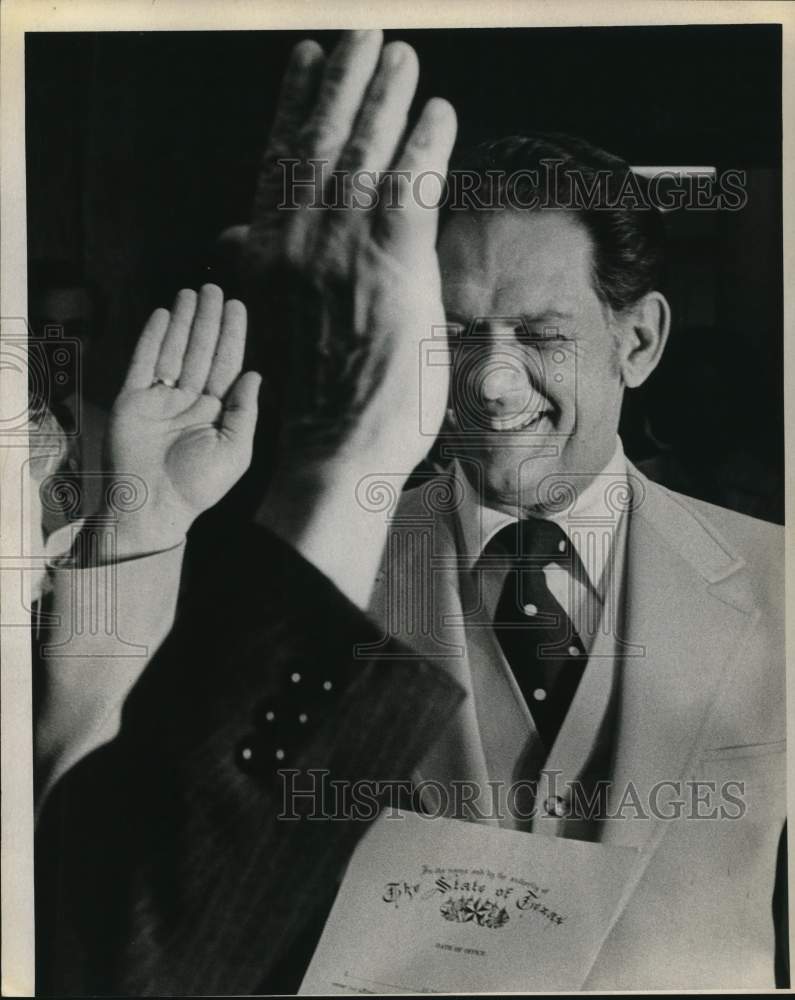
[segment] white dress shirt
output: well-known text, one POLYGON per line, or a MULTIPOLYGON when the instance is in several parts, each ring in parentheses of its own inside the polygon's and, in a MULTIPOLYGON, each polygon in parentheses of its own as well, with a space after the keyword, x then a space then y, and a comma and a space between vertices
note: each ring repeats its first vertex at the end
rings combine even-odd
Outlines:
MULTIPOLYGON (((545 516, 559 525, 571 541, 585 570, 585 577, 573 575, 561 565, 550 563, 544 570, 547 586, 571 620, 589 652, 600 625, 606 590, 611 578, 610 559, 619 530, 623 523, 620 498, 627 487, 626 461, 621 442, 617 437, 616 449, 607 465, 579 492, 576 477, 569 480, 572 501, 563 509, 545 516)), ((459 473, 464 490, 464 501, 459 511, 465 559, 469 568, 482 579, 484 604, 493 618, 510 563, 507 559, 504 566, 477 566, 487 545, 504 527, 519 520, 516 516, 482 505, 475 489, 463 473, 459 473)))

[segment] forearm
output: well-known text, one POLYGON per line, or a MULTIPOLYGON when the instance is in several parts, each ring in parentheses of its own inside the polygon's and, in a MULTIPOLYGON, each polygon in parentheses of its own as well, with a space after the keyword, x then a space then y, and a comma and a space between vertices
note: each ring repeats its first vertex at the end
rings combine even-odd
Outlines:
MULTIPOLYGON (((305 788, 316 768, 348 788, 375 781, 390 787, 407 787, 415 767, 444 730, 464 694, 443 669, 419 661, 392 641, 378 653, 361 653, 362 647, 380 650, 381 632, 292 548, 262 530, 250 528, 238 542, 233 529, 206 554, 205 586, 197 589, 147 675, 130 695, 120 737, 71 771, 48 802, 39 830, 38 987, 45 994, 112 992, 129 995, 210 992, 256 993, 307 923, 331 903, 341 869, 372 817, 327 813, 318 799, 318 819, 286 819, 284 767, 298 773, 296 787, 305 788), (284 872, 300 872, 290 883, 289 920, 284 917, 284 872), (303 726, 296 719, 301 710, 309 717, 303 726)), ((294 806, 301 815, 315 806, 300 794, 294 806)))

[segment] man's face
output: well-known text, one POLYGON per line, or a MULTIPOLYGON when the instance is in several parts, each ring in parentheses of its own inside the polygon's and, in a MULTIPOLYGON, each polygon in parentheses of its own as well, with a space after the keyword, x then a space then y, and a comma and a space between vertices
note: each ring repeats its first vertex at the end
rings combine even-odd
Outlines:
POLYGON ((560 211, 503 212, 466 212, 448 222, 440 237, 439 254, 447 322, 461 326, 460 346, 454 348, 451 400, 454 430, 464 440, 457 449, 469 478, 482 488, 486 505, 509 510, 532 509, 542 503, 552 479, 568 478, 578 490, 609 461, 614 449, 622 396, 622 383, 618 367, 616 329, 609 310, 597 297, 592 282, 592 245, 586 230, 574 215, 560 211))

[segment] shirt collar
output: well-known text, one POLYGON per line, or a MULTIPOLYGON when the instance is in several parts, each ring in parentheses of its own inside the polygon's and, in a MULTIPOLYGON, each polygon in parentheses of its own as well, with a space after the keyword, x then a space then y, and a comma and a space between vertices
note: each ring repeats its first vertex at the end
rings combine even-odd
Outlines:
MULTIPOLYGON (((587 554, 587 525, 591 524, 602 532, 607 528, 611 544, 620 519, 616 506, 610 504, 609 498, 615 495, 616 488, 627 485, 626 461, 621 440, 617 437, 614 453, 606 465, 577 496, 575 502, 561 511, 545 515, 560 525, 570 539, 582 561, 588 568, 592 586, 598 586, 610 552, 610 545, 596 545, 587 554)), ((490 540, 504 527, 519 520, 517 516, 485 506, 457 462, 456 473, 462 485, 463 499, 458 511, 462 537, 463 555, 468 569, 473 569, 490 540)))

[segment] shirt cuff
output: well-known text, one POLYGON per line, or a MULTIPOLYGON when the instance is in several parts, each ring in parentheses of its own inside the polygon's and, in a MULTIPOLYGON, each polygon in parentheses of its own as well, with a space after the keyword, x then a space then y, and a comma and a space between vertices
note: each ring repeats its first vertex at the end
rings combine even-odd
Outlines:
POLYGON ((165 549, 155 550, 138 554, 115 557, 111 560, 103 560, 87 565, 83 565, 78 561, 73 548, 65 554, 48 559, 47 566, 51 573, 55 571, 64 570, 87 572, 110 565, 119 565, 150 560, 172 553, 179 552, 183 554, 187 538, 183 538, 178 544, 165 549))

